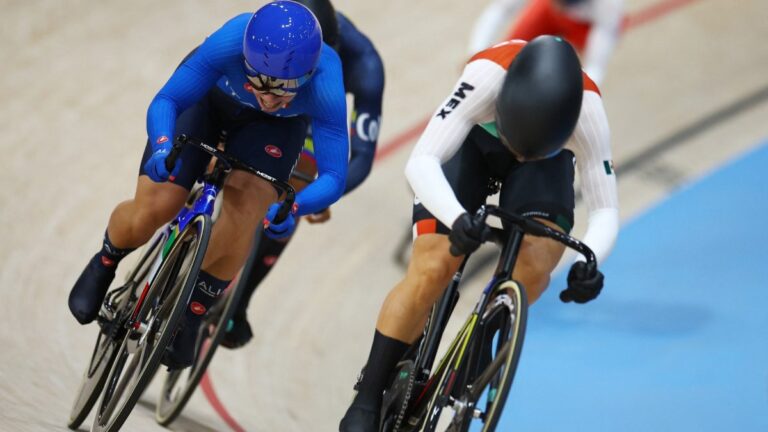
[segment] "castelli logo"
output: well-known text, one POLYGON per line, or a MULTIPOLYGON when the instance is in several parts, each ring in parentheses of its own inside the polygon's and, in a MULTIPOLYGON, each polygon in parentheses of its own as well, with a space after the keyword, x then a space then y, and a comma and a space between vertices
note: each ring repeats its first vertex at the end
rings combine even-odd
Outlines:
POLYGON ((243 86, 246 91, 253 91, 253 87, 250 83, 246 82, 243 86))
POLYGON ((273 255, 269 255, 264 257, 263 262, 266 266, 270 267, 274 265, 274 264, 277 260, 278 257, 273 255))
POLYGON ((156 141, 157 144, 162 144, 168 142, 169 140, 167 136, 160 136, 156 141))
POLYGON ((273 157, 278 158, 282 157, 282 151, 277 147, 273 145, 266 145, 265 150, 269 155, 273 157))
POLYGON ((106 267, 113 267, 115 263, 114 260, 111 259, 105 256, 102 256, 101 259, 101 263, 106 267))
POLYGON ((192 302, 190 305, 190 309, 194 314, 198 315, 202 315, 206 312, 206 308, 201 303, 197 302, 192 302))
POLYGON ((291 210, 293 214, 296 214, 298 210, 298 204, 294 202, 293 207, 292 205, 292 210, 291 210))

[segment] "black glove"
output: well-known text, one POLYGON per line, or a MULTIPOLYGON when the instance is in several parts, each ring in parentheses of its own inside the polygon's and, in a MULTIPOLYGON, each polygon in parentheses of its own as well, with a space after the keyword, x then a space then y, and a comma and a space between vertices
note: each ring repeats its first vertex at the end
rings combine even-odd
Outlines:
POLYGON ((451 243, 450 252, 453 256, 459 256, 466 255, 473 252, 487 239, 490 234, 490 229, 484 222, 474 219, 467 213, 462 213, 454 222, 449 237, 451 243))
POLYGON ((580 304, 586 303, 596 298, 600 293, 603 287, 604 275, 597 269, 595 264, 577 261, 572 266, 567 277, 568 288, 559 293, 561 301, 566 302, 573 301, 580 304))

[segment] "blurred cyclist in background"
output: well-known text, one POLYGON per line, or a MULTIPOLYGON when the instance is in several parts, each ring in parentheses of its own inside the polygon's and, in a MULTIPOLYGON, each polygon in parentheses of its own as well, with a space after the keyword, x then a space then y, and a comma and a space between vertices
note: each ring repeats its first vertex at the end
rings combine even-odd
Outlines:
POLYGON ((203 174, 210 160, 208 153, 191 147, 183 149, 174 169, 166 167, 166 160, 176 135, 187 134, 215 146, 222 131, 227 132, 226 151, 242 161, 275 178, 287 180, 303 146, 308 126, 312 127, 318 178, 297 196, 293 210, 281 224, 274 221, 279 206, 277 192, 268 182, 242 171, 234 170, 225 181, 221 212, 213 229, 208 249, 183 321, 163 361, 168 366, 178 368, 190 365, 194 357, 195 336, 206 312, 242 266, 250 249, 257 226, 264 220, 265 234, 279 239, 290 236, 299 216, 321 212, 341 197, 346 185, 349 141, 346 123, 346 103, 340 58, 336 52, 322 42, 320 23, 306 7, 291 1, 276 1, 267 4, 255 12, 237 15, 213 33, 185 59, 151 102, 147 115, 148 141, 145 148, 134 198, 119 204, 112 212, 100 251, 95 254, 72 288, 69 298, 69 309, 82 325, 95 319, 120 260, 150 239, 155 231, 174 217, 183 206, 196 179, 203 174))
MULTIPOLYGON (((422 333, 430 309, 443 292, 466 254, 475 251, 487 236, 489 228, 471 217, 490 195, 500 190, 500 207, 536 219, 558 231, 569 232, 574 224, 574 160, 579 171, 582 192, 589 211, 588 228, 583 240, 595 253, 599 263, 603 262, 612 248, 618 232, 619 218, 616 182, 612 166, 608 123, 598 86, 582 71, 576 51, 560 37, 541 36, 529 42, 517 40, 502 43, 472 56, 451 94, 435 112, 413 151, 406 166, 406 176, 416 195, 413 210, 414 234, 413 251, 405 277, 390 291, 380 311, 370 352, 356 395, 340 424, 342 432, 373 432, 378 430, 382 394, 392 370, 408 348, 422 333)), ((550 239, 525 235, 513 276, 525 288, 531 303, 537 300, 550 282, 550 274, 564 253, 564 246, 550 239)), ((584 304, 597 297, 603 287, 603 274, 580 258, 572 266, 567 277, 568 287, 560 296, 584 304)))
POLYGON ((471 55, 500 41, 499 32, 508 26, 513 16, 520 12, 511 28, 504 36, 503 40, 518 39, 531 40, 537 36, 547 34, 561 36, 571 43, 580 53, 584 69, 595 82, 600 84, 604 78, 605 70, 619 37, 623 18, 623 0, 492 0, 476 21, 469 45, 469 51, 471 55))
MULTIPOLYGON (((323 40, 338 53, 342 64, 345 91, 353 96, 353 108, 350 126, 351 152, 344 194, 349 193, 362 183, 371 171, 381 122, 382 102, 384 87, 384 69, 382 60, 371 41, 352 24, 346 16, 336 11, 329 0, 297 0, 312 11, 319 21, 323 31, 323 40)), ((245 290, 233 318, 233 325, 223 338, 222 345, 229 348, 237 348, 247 343, 253 336, 247 317, 247 308, 251 297, 256 288, 267 275, 292 237, 277 240, 262 236, 251 273, 241 275, 246 281, 245 290)), ((316 167, 312 136, 308 137, 290 183, 300 191, 315 179, 316 167)), ((305 216, 309 223, 325 222, 330 216, 330 211, 327 207, 322 212, 305 216)))

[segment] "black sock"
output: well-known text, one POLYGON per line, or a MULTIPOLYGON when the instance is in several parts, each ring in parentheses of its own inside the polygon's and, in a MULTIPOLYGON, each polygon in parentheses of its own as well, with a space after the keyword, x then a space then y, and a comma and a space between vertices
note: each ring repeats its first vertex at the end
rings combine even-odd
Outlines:
POLYGON ((258 245, 255 261, 249 274, 245 276, 245 286, 235 314, 238 318, 245 318, 248 305, 253 294, 257 287, 268 274, 287 245, 290 239, 282 240, 274 240, 262 235, 258 245))
POLYGON ((114 270, 122 259, 136 248, 128 248, 122 249, 114 246, 109 238, 107 229, 105 232, 102 248, 96 255, 94 258, 97 258, 99 263, 103 266, 114 270))
POLYGON ((377 330, 376 330, 368 360, 358 392, 353 404, 366 407, 375 410, 379 409, 382 401, 382 395, 388 379, 395 366, 405 353, 411 344, 383 335, 377 330))
POLYGON ((210 307, 212 307, 221 293, 228 285, 231 281, 219 279, 202 270, 201 270, 198 275, 190 300, 187 315, 189 319, 195 319, 202 318, 210 307))

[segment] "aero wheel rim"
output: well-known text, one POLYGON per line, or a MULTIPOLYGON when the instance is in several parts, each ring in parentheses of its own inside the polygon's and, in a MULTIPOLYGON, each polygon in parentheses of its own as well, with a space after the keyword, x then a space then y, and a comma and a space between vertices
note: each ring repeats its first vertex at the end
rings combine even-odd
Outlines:
POLYGON ((121 395, 131 371, 135 367, 133 358, 129 358, 130 356, 126 347, 126 341, 124 340, 119 350, 108 380, 105 384, 105 388, 100 405, 94 420, 94 430, 100 430, 107 426, 118 403, 121 395))
POLYGON ((126 315, 125 310, 129 309, 132 302, 132 296, 137 286, 142 286, 151 266, 155 259, 159 250, 159 245, 165 238, 164 234, 159 234, 151 241, 130 273, 124 286, 111 289, 107 295, 111 308, 109 312, 100 311, 99 315, 100 327, 89 362, 83 374, 79 388, 70 412, 69 427, 73 429, 79 427, 98 400, 105 383, 112 368, 112 364, 122 340, 121 331, 126 315))
POLYGON ((114 341, 100 331, 94 351, 91 357, 91 361, 83 375, 77 395, 70 411, 70 416, 68 426, 71 428, 76 428, 80 425, 96 402, 99 396, 107 377, 117 347, 114 341))
POLYGON ((180 402, 182 396, 188 391, 190 386, 200 372, 202 360, 205 356, 210 346, 211 339, 207 331, 201 335, 202 340, 195 343, 198 350, 193 366, 180 370, 171 370, 166 377, 163 387, 162 396, 163 400, 162 403, 166 404, 166 409, 173 408, 176 404, 180 402))
MULTIPOLYGON (((514 379, 523 343, 526 319, 526 312, 524 292, 518 285, 509 286, 515 282, 507 282, 501 286, 508 289, 499 294, 495 302, 490 305, 484 316, 486 323, 494 336, 491 340, 486 339, 486 343, 490 343, 491 359, 485 366, 484 370, 472 381, 471 390, 464 394, 461 401, 469 408, 462 423, 457 423, 456 431, 479 430, 484 432, 494 430, 500 418, 511 386, 514 379)), ((488 332, 485 337, 489 337, 488 332)))
POLYGON ((127 332, 118 356, 119 365, 116 361, 110 375, 100 408, 94 423, 94 431, 117 428, 127 417, 139 395, 148 381, 142 378, 150 365, 149 359, 158 347, 159 338, 166 329, 169 315, 181 292, 180 286, 185 281, 184 277, 178 278, 187 261, 187 256, 183 255, 179 263, 178 256, 188 250, 189 242, 184 247, 172 249, 151 285, 150 291, 136 318, 136 325, 127 332))

